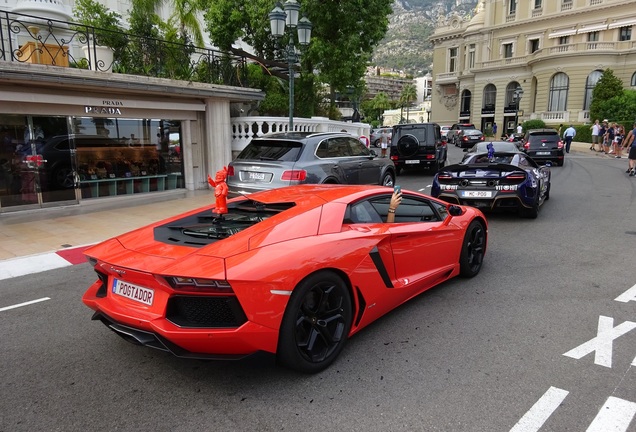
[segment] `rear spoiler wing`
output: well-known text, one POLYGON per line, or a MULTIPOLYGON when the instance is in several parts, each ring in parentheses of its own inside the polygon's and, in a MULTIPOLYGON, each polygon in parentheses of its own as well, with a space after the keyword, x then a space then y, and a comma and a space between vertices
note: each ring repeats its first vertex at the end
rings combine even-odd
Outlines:
POLYGON ((450 165, 441 169, 440 168, 440 172, 458 172, 481 169, 494 170, 512 172, 516 171, 525 173, 526 171, 524 169, 514 165, 499 163, 492 163, 465 164, 458 164, 450 165))

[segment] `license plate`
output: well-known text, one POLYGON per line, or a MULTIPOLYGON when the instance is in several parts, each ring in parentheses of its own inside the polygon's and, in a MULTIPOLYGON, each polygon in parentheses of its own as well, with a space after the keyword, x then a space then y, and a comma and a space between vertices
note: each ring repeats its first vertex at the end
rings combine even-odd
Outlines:
POLYGON ((136 285, 116 279, 113 279, 112 290, 113 293, 130 299, 147 305, 152 305, 154 297, 154 290, 136 285))
POLYGON ((461 196, 467 198, 491 198, 492 196, 492 191, 461 191, 461 196))
POLYGON ((540 151, 536 152, 537 153, 535 154, 539 156, 544 155, 549 155, 552 153, 548 151, 540 151))
POLYGON ((405 164, 419 164, 420 162, 420 160, 407 160, 406 159, 405 164))
POLYGON ((252 172, 248 172, 248 178, 252 180, 265 180, 265 173, 252 172))

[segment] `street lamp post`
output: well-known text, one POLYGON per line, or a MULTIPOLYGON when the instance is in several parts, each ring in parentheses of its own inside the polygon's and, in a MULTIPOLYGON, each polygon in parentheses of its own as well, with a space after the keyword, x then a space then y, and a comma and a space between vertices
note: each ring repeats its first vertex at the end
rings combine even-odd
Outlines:
POLYGON ((519 111, 520 101, 523 95, 524 91, 521 86, 516 86, 518 87, 514 90, 514 94, 515 110, 516 108, 515 115, 515 122, 513 131, 513 135, 515 133, 518 123, 518 115, 519 111))
POLYGON ((271 33, 277 40, 284 36, 287 30, 288 41, 285 52, 288 65, 289 81, 289 122, 288 131, 293 131, 294 97, 294 87, 295 65, 299 60, 300 56, 296 51, 294 30, 297 29, 297 34, 298 44, 305 48, 310 43, 312 24, 306 17, 299 19, 300 5, 296 0, 287 0, 283 7, 279 2, 269 14, 271 33))
POLYGON ((431 108, 426 108, 427 118, 427 123, 431 121, 430 120, 431 108))

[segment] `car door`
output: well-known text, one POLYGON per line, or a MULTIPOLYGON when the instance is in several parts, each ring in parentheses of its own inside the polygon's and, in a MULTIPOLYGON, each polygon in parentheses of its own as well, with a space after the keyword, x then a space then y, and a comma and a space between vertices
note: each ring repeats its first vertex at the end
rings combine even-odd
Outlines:
MULTIPOLYGON (((391 238, 391 246, 394 264, 395 284, 395 289, 403 289, 412 295, 423 289, 427 288, 443 274, 448 271, 458 262, 459 252, 461 241, 458 237, 459 229, 453 224, 444 223, 444 215, 440 214, 430 201, 424 198, 404 194, 401 204, 397 207, 395 215, 395 222, 387 225, 391 238)), ((372 204, 381 216, 388 214, 390 195, 373 200, 372 204)))
POLYGON ((358 161, 358 184, 378 184, 381 174, 381 169, 383 165, 372 155, 371 151, 358 140, 352 138, 348 140, 352 157, 358 161))
POLYGON ((320 145, 326 144, 327 148, 327 157, 324 159, 330 168, 330 175, 336 177, 338 182, 346 184, 359 184, 359 175, 361 162, 359 157, 353 157, 351 151, 351 146, 349 141, 352 137, 341 136, 328 139, 320 145))

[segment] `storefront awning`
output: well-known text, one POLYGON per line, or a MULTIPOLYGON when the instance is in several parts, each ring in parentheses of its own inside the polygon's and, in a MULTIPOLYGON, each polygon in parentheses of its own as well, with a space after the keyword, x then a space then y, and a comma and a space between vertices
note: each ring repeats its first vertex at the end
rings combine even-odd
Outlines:
POLYGON ((577 33, 581 34, 586 33, 595 32, 605 30, 607 29, 607 24, 605 23, 598 23, 596 24, 587 24, 578 29, 577 33))
POLYGON ((573 35, 577 33, 575 28, 566 28, 568 29, 564 29, 556 30, 550 33, 548 37, 551 38, 556 38, 573 35))
POLYGON ((618 20, 614 22, 609 24, 608 28, 611 29, 629 26, 632 26, 636 25, 636 17, 632 17, 634 18, 629 18, 618 20))

